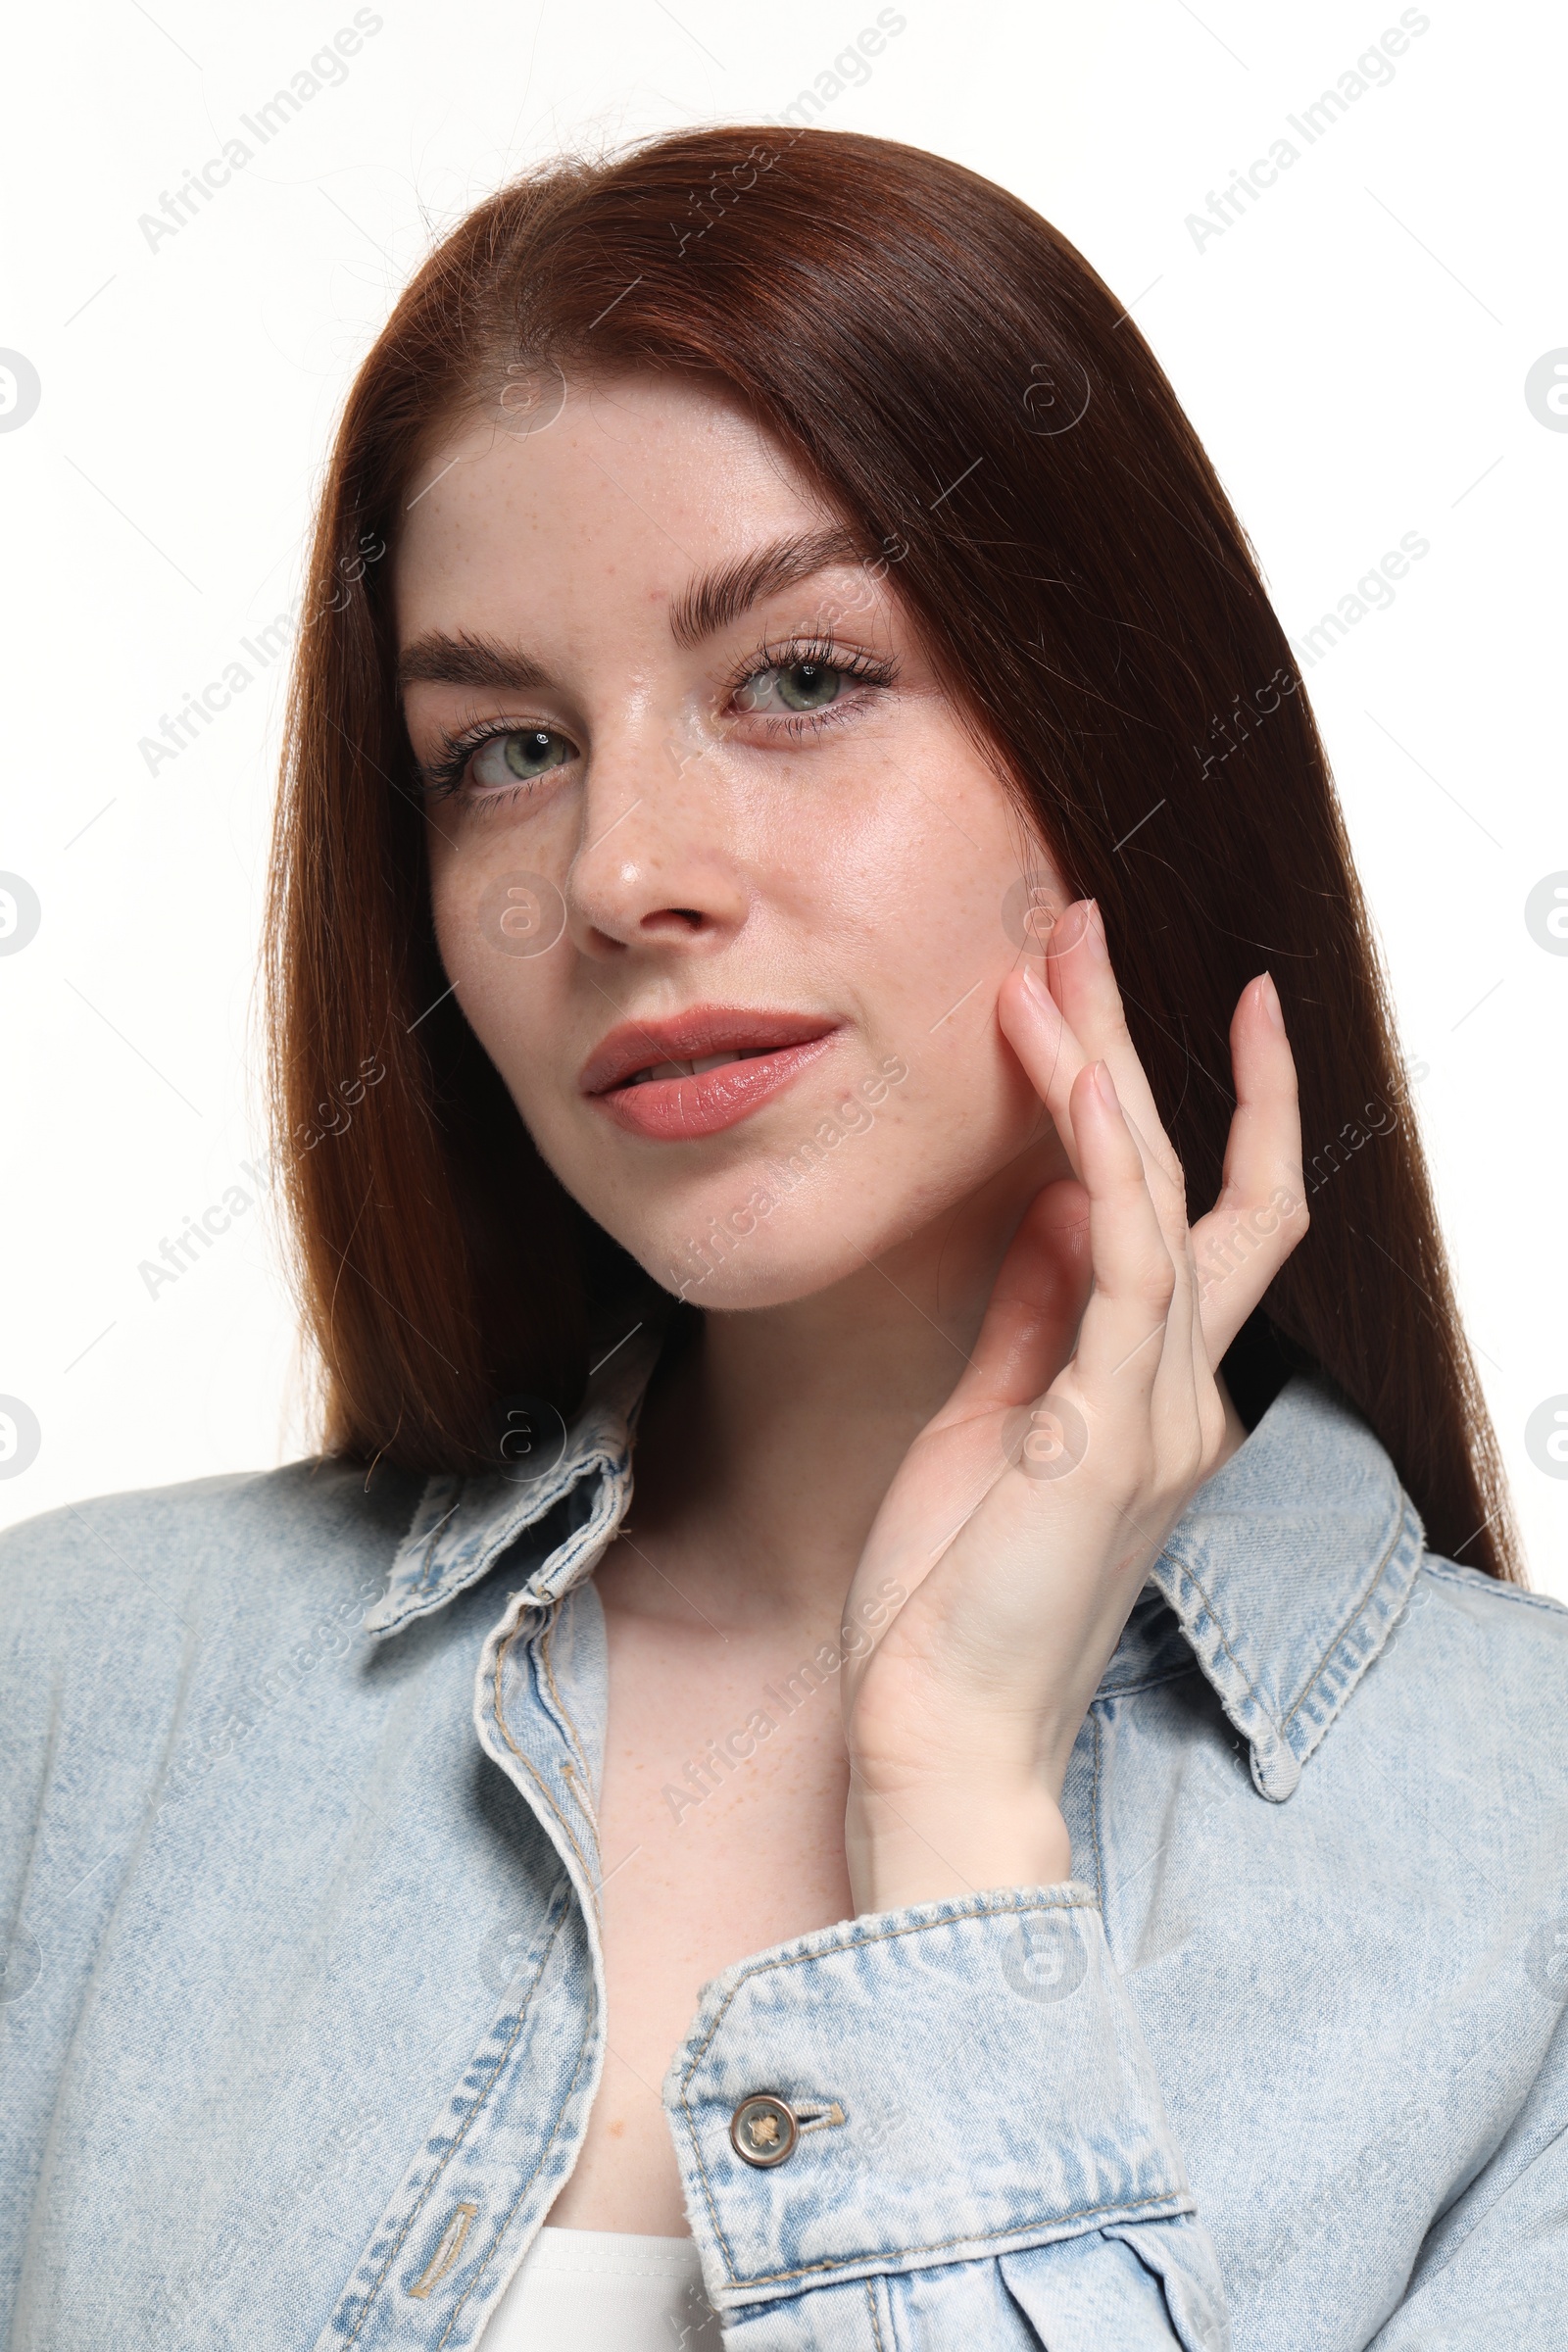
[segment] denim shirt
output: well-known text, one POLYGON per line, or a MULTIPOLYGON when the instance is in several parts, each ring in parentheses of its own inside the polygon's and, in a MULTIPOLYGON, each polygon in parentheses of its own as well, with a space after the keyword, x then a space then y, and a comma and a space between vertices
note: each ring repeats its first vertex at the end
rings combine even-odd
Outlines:
MULTIPOLYGON (((1421 1527, 1381 1446, 1326 1386, 1296 1379, 1180 1519, 1140 1597, 1077 1741, 1063 1797, 1077 1876, 850 1919, 749 1957, 707 1985, 662 2089, 708 2291, 735 2352, 1494 2352, 1568 2342, 1568 1610, 1425 1553, 1421 1527), (787 2102, 800 2127, 783 2161, 758 2168, 731 2141, 737 2106, 760 2092, 787 2102)), ((0 2302, 9 2352, 429 2352, 473 2346, 579 2153, 606 2053, 595 1807, 607 1710, 607 1637, 591 1571, 627 1505, 636 1409, 653 1356, 638 1342, 599 1374, 558 1462, 529 1484, 302 1464, 67 1506, 0 1540, 0 1921, 10 1930, 0 2037, 0 2302)))

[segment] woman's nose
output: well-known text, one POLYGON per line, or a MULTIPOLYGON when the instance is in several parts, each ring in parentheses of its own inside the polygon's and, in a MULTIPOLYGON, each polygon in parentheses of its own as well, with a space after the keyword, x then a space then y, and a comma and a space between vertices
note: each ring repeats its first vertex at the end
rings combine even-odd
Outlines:
POLYGON ((729 830, 733 811, 715 746, 680 728, 634 725, 595 744, 584 796, 582 837, 564 885, 569 920, 581 948, 606 956, 640 947, 718 946, 743 925, 751 899, 729 830))

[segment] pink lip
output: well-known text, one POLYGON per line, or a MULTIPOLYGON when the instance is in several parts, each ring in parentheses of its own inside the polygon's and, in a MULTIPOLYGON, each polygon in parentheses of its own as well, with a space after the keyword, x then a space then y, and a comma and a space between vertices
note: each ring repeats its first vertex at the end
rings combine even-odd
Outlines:
POLYGON ((583 1090, 624 1131, 657 1141, 685 1141, 723 1131, 749 1116, 785 1088, 830 1046, 837 1027, 818 1016, 752 1011, 735 1007, 700 1006, 668 1020, 625 1023, 610 1034, 590 1057, 579 1080, 583 1090), (708 1058, 733 1049, 738 1056, 705 1072, 636 1082, 636 1073, 663 1062, 708 1058))

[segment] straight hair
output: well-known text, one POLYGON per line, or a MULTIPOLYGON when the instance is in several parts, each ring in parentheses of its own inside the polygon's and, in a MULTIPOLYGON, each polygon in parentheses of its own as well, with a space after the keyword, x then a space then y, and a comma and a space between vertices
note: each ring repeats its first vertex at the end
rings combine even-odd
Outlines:
POLYGON ((1224 1363, 1244 1414, 1293 1368, 1317 1367, 1384 1443, 1437 1550, 1522 1582, 1497 1448, 1457 1311, 1377 954, 1317 726, 1246 534, 1161 368, 1116 298, 1056 229, 1008 193, 947 159, 862 134, 752 127, 693 131, 530 172, 470 213, 431 254, 399 301, 350 391, 320 497, 292 687, 270 895, 266 976, 273 1139, 327 1455, 427 1471, 494 1468, 497 1398, 526 1391, 570 1417, 584 1394, 594 1304, 629 1263, 549 1171, 449 990, 433 935, 421 801, 398 702, 390 580, 400 522, 447 436, 480 416, 513 431, 528 385, 664 369, 699 372, 743 399, 887 574, 965 721, 1077 894, 1099 899, 1137 1047, 1199 1209, 1217 1195, 1233 1102, 1227 1036, 1239 992, 1265 963, 1277 983, 1299 1075, 1309 1230, 1224 1363), (326 1119, 372 1060, 385 1072, 344 1127, 326 1119))

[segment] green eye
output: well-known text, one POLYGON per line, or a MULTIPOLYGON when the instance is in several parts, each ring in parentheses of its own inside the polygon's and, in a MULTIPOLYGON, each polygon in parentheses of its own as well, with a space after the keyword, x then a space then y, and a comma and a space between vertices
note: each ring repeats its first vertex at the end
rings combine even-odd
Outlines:
POLYGON ((571 758, 571 747, 564 738, 549 729, 531 728, 490 738, 474 756, 471 770, 474 782, 483 787, 502 786, 519 781, 532 782, 571 758))
POLYGON ((829 664, 819 662, 804 660, 779 668, 774 674, 778 697, 787 709, 796 711, 811 711, 823 708, 837 697, 842 683, 843 673, 829 664))
MULTIPOLYGON (((843 710, 830 711, 834 721, 854 717, 865 710, 877 690, 891 686, 897 673, 893 662, 855 649, 841 650, 832 639, 808 639, 759 647, 750 664, 731 690, 733 710, 774 720, 814 718, 828 713, 832 705, 843 703, 843 710)), ((793 742, 815 731, 804 726, 774 726, 769 734, 793 742)))

